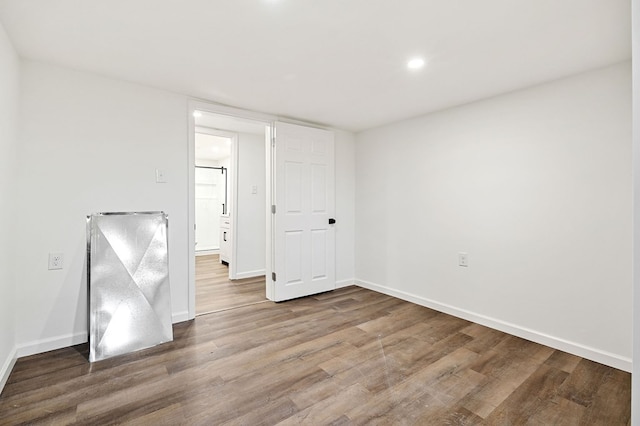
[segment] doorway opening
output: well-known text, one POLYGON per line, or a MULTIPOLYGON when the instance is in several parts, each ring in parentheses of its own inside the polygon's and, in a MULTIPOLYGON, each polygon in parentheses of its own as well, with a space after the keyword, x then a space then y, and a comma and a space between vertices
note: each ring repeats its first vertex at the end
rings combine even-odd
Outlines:
POLYGON ((270 128, 262 122, 196 109, 194 113, 193 160, 193 183, 190 190, 193 202, 195 237, 194 261, 195 293, 195 315, 201 315, 267 301, 265 276, 266 250, 267 193, 266 152, 265 136, 270 128))
POLYGON ((228 173, 231 160, 231 148, 235 135, 206 128, 196 128, 195 139, 195 232, 196 256, 215 254, 219 254, 225 236, 221 231, 221 217, 228 215, 229 205, 229 182, 228 173))

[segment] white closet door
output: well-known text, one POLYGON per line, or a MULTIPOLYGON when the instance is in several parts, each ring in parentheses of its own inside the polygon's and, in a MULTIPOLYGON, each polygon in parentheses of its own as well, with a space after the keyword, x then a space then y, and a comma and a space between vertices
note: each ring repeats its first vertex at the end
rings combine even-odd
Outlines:
POLYGON ((275 169, 274 186, 276 211, 273 224, 274 254, 274 300, 281 301, 333 290, 335 286, 335 227, 334 223, 335 198, 334 134, 330 131, 277 122, 275 126, 275 169))

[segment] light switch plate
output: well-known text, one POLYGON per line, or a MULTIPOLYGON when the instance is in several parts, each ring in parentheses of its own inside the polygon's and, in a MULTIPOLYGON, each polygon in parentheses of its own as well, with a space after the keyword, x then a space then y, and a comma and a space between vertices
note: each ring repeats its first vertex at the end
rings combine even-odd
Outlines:
POLYGON ((458 255, 458 261, 459 266, 464 267, 468 267, 468 254, 464 252, 459 252, 458 255))
POLYGON ((164 171, 160 169, 156 169, 156 183, 167 183, 164 171))

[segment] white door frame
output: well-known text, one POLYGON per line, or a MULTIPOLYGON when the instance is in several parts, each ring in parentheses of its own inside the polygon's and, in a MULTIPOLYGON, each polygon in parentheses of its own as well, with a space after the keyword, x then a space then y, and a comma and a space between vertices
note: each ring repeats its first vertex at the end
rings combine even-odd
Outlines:
MULTIPOLYGON (((188 173, 188 218, 187 237, 188 245, 188 319, 194 319, 196 314, 195 303, 195 192, 195 135, 196 131, 195 118, 193 114, 196 110, 204 112, 251 120, 264 123, 267 127, 277 120, 275 116, 197 100, 188 100, 188 107, 188 173)), ((266 237, 267 241, 266 267, 270 279, 271 265, 271 234, 268 229, 266 237)), ((233 170, 230 174, 233 205, 237 207, 237 191, 233 189, 237 184, 237 173, 233 170)), ((236 238, 237 232, 231 232, 231 242, 232 256, 236 255, 236 238)), ((233 208, 230 215, 231 225, 237 222, 237 209, 233 208)), ((266 159, 271 159, 271 145, 267 143, 266 159)), ((271 184, 269 171, 267 171, 266 181, 266 187, 269 188, 271 184)), ((265 209, 271 204, 270 196, 267 194, 265 209)), ((236 150, 235 159, 236 163, 232 163, 233 169, 237 169, 237 162, 238 156, 236 150)), ((230 264, 230 274, 235 271, 234 266, 230 264)), ((237 151, 237 142, 234 147, 237 151)), ((267 279, 267 287, 270 280, 267 279)), ((269 219, 272 214, 268 214, 269 219)))

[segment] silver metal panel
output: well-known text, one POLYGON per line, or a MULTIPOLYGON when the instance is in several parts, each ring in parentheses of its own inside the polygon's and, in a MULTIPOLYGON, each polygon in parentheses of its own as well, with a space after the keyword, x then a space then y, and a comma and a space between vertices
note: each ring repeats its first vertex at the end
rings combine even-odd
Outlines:
POLYGON ((162 212, 140 212, 136 213, 97 213, 87 217, 89 305, 89 335, 90 351, 89 358, 91 362, 153 346, 173 340, 168 264, 168 243, 167 239, 168 223, 167 215, 162 212))

